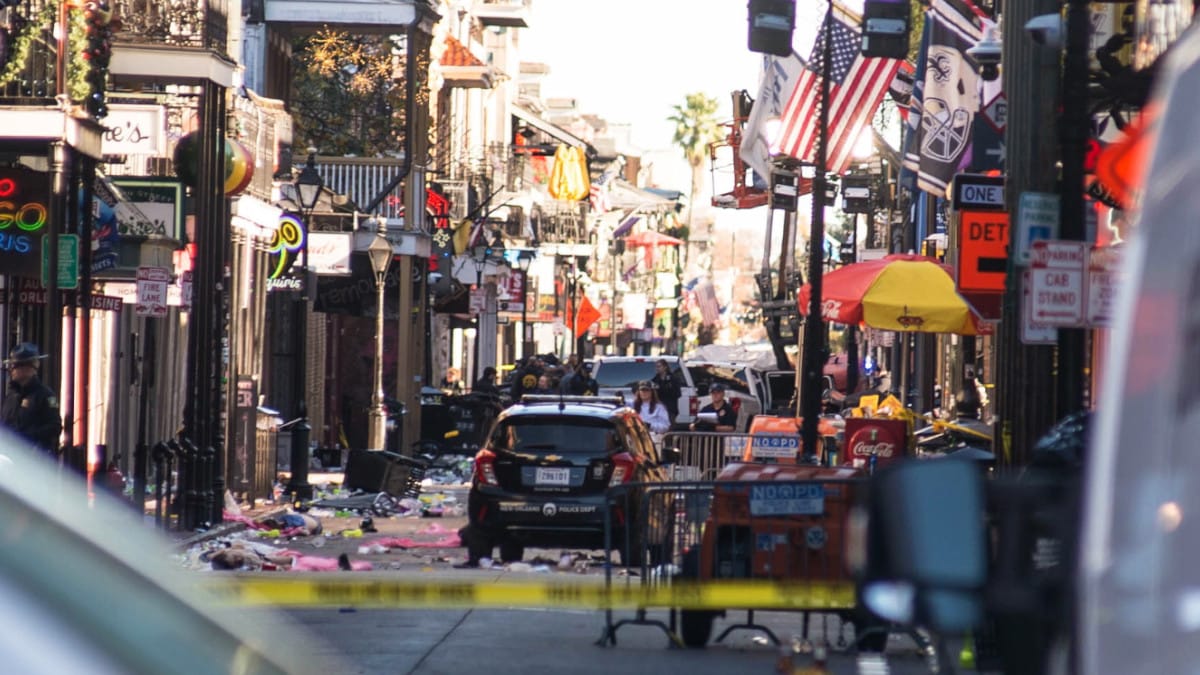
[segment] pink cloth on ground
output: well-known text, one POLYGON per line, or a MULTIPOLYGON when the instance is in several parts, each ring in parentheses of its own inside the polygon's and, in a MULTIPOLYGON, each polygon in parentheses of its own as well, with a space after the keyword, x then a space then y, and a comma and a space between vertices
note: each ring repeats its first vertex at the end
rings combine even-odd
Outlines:
POLYGON ((462 546, 460 538, 457 534, 451 534, 440 539, 432 541, 420 541, 409 538, 382 538, 371 542, 388 548, 457 548, 462 546))
MULTIPOLYGON (((316 556, 305 556, 296 551, 283 551, 280 555, 290 556, 294 559, 290 570, 297 571, 339 571, 338 559, 316 556)), ((373 565, 366 561, 351 561, 351 571, 370 571, 374 569, 373 565)))

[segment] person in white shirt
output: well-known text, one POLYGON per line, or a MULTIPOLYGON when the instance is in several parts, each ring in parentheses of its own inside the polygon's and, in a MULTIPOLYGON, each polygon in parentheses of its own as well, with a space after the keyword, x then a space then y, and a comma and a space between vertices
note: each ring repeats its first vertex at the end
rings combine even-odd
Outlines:
POLYGON ((669 430, 671 422, 666 407, 659 399, 656 391, 651 383, 643 380, 638 386, 636 399, 633 405, 634 409, 653 434, 662 434, 669 430))

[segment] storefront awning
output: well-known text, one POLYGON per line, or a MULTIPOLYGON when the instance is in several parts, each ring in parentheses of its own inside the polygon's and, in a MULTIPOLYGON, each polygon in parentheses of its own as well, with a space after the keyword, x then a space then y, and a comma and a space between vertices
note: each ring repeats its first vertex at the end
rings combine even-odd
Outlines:
POLYGON ((514 105, 511 109, 514 118, 518 121, 518 125, 525 124, 545 134, 562 143, 573 146, 583 148, 588 156, 595 155, 596 151, 588 142, 532 113, 514 105))

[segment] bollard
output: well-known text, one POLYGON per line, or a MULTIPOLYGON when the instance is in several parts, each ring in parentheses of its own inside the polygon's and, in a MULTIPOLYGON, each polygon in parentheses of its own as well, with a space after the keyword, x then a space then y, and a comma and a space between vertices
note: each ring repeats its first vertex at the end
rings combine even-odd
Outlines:
POLYGON ((201 481, 199 488, 200 499, 198 503, 198 512, 196 522, 207 529, 217 520, 214 515, 215 497, 214 492, 216 451, 210 446, 206 446, 201 452, 200 460, 202 469, 200 473, 201 481))
POLYGON ((139 514, 144 515, 145 511, 145 497, 150 449, 146 443, 138 443, 135 449, 133 473, 133 493, 131 497, 132 504, 139 514))
POLYGON ((165 497, 167 509, 165 513, 169 523, 173 516, 176 520, 176 525, 181 517, 180 513, 182 492, 183 448, 175 439, 170 439, 166 443, 170 452, 167 456, 167 480, 166 484, 167 493, 165 497))
MULTIPOLYGON (((160 441, 154 445, 151 454, 155 469, 155 526, 161 529, 163 528, 164 514, 170 515, 165 501, 170 491, 165 487, 170 475, 170 459, 173 453, 170 447, 165 443, 160 441)), ((141 502, 144 512, 144 496, 141 502)), ((135 492, 137 483, 135 478, 135 492)))
POLYGON ((185 437, 180 440, 180 444, 183 449, 183 453, 180 457, 180 486, 181 502, 179 506, 179 530, 191 530, 195 527, 196 505, 200 498, 198 490, 198 450, 192 441, 185 437))

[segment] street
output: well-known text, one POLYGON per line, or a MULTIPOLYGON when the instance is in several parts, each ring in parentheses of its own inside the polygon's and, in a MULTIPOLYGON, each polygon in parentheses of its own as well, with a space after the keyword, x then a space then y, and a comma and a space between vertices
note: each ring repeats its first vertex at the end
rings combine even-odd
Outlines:
MULTIPOLYGON (((338 661, 337 672, 374 673, 519 673, 568 671, 582 673, 641 672, 688 672, 696 675, 736 672, 773 672, 780 653, 761 630, 737 629, 719 643, 715 640, 729 625, 749 623, 746 611, 732 611, 714 625, 714 642, 703 650, 674 647, 665 631, 654 625, 622 625, 615 631, 616 645, 599 646, 606 624, 605 612, 583 608, 445 609, 363 609, 343 608, 289 609, 286 614, 318 637, 314 658, 338 661)), ((523 562, 478 569, 455 569, 466 556, 463 548, 437 545, 467 522, 465 516, 455 515, 454 505, 465 502, 465 490, 458 485, 427 488, 426 500, 444 505, 442 517, 372 517, 375 532, 359 532, 361 515, 314 508, 323 525, 323 534, 267 541, 251 530, 237 536, 315 557, 331 558, 345 554, 353 563, 370 562, 375 577, 430 584, 548 581, 592 585, 604 583, 602 552, 561 549, 528 549, 523 562), (408 545, 386 548, 379 543, 403 541, 408 545)), ((873 656, 860 668, 848 648, 854 632, 831 615, 813 615, 803 650, 824 639, 830 646, 830 673, 930 673, 910 637, 894 634, 889 641, 886 669, 872 668, 873 656)), ((755 612, 754 623, 768 628, 789 648, 803 634, 803 614, 783 612, 755 612)), ((320 572, 320 579, 355 579, 357 571, 320 572)), ((635 609, 613 610, 613 623, 636 618, 635 609)), ((651 610, 645 618, 668 623, 670 614, 666 610, 651 610)), ((614 572, 615 584, 638 583, 621 569, 614 572)), ((812 663, 808 653, 795 655, 797 667, 812 663)), ((255 573, 270 578, 300 572, 276 571, 255 573)), ((193 550, 193 567, 201 570, 193 550)))

